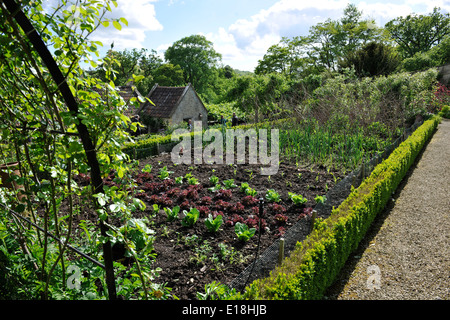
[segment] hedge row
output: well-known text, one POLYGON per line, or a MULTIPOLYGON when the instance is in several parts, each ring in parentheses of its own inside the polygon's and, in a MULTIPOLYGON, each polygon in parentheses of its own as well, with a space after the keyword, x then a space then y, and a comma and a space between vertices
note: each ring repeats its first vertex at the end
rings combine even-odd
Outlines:
POLYGON ((357 189, 353 190, 349 196, 338 208, 333 210, 329 218, 324 220, 318 219, 311 234, 301 243, 297 243, 296 247, 289 258, 286 258, 282 265, 276 268, 269 277, 255 281, 247 287, 245 293, 240 293, 230 298, 235 299, 289 299, 302 300, 321 299, 325 291, 333 282, 349 256, 356 248, 365 235, 377 214, 381 212, 424 146, 434 133, 441 118, 437 116, 426 121, 385 160, 375 168, 371 174, 357 189))
MULTIPOLYGON (((152 156, 157 155, 158 153, 159 146, 168 145, 173 144, 172 137, 171 135, 165 135, 167 136, 153 137, 147 139, 139 140, 134 143, 127 143, 122 147, 122 151, 127 154, 131 157, 135 159, 141 159, 152 156)), ((270 126, 278 125, 286 122, 292 119, 282 119, 268 122, 263 122, 255 124, 249 124, 237 126, 231 129, 238 129, 263 128, 270 126)), ((191 132, 191 136, 192 138, 195 132, 191 132)))
MULTIPOLYGON (((122 147, 122 151, 127 154, 131 157, 135 159, 142 159, 148 157, 153 156, 158 154, 159 146, 164 145, 168 145, 173 143, 171 134, 166 136, 154 137, 146 139, 136 141, 135 143, 127 143, 122 147)), ((195 132, 190 132, 192 138, 194 133, 195 132)))

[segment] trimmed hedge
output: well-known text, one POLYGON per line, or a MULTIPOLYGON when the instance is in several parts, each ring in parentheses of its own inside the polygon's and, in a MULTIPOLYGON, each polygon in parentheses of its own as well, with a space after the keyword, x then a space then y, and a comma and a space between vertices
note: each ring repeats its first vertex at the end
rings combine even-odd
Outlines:
MULTIPOLYGON (((122 151, 127 154, 132 158, 137 159, 141 159, 152 156, 158 155, 158 150, 160 145, 167 145, 177 143, 177 142, 172 141, 172 135, 168 135, 166 136, 154 137, 147 139, 139 140, 134 143, 127 143, 122 147, 122 151)), ((190 132, 192 138, 195 132, 190 132)))
POLYGON ((396 148, 389 157, 375 168, 371 174, 357 189, 353 190, 349 196, 338 208, 333 210, 329 218, 324 220, 318 218, 312 232, 302 243, 298 243, 291 256, 283 261, 282 265, 273 270, 268 278, 256 280, 246 288, 245 292, 234 295, 229 299, 289 299, 302 300, 321 299, 325 291, 333 282, 341 270, 350 254, 354 251, 367 232, 377 214, 381 212, 402 180, 420 152, 432 136, 441 118, 436 116, 424 123, 407 139, 396 148))
MULTIPOLYGON (((122 147, 122 151, 127 154, 132 158, 137 159, 141 159, 152 156, 158 155, 159 146, 166 145, 174 144, 171 135, 165 135, 167 136, 153 137, 147 139, 139 140, 134 143, 127 143, 122 147)), ((268 122, 263 122, 255 124, 250 124, 242 125, 234 127, 226 128, 231 129, 246 129, 263 127, 263 128, 281 124, 285 123, 292 119, 281 119, 277 120, 268 122)), ((191 137, 194 137, 194 132, 191 132, 191 137)))

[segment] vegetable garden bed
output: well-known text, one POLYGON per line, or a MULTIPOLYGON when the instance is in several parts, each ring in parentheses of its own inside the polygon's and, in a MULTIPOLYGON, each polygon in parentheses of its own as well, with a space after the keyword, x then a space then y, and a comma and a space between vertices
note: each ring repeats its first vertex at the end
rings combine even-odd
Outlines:
MULTIPOLYGON (((137 184, 135 196, 143 201, 146 205, 145 211, 135 211, 135 218, 147 219, 149 228, 155 231, 153 244, 155 253, 154 268, 160 274, 154 281, 172 289, 170 293, 180 299, 195 299, 198 292, 204 292, 206 284, 213 282, 228 283, 243 271, 255 259, 260 239, 260 253, 282 235, 291 226, 300 220, 306 225, 305 230, 309 230, 310 216, 316 203, 316 197, 324 195, 342 177, 341 173, 329 171, 322 167, 314 168, 305 168, 281 162, 278 172, 275 176, 260 176, 260 165, 173 165, 169 154, 162 154, 141 161, 133 177, 137 184), (256 232, 247 239, 239 239, 235 229, 239 222, 244 229, 248 226, 250 233, 254 227, 256 232), (192 208, 199 209, 199 219, 191 225, 183 219, 184 213, 194 212, 192 208), (220 214, 221 224, 217 231, 210 230, 205 223, 210 214, 213 221, 220 214), (264 214, 261 218, 261 236, 258 240, 258 225, 260 202, 261 197, 263 201, 264 214), (295 204, 291 198, 291 193, 303 196, 307 201, 303 204, 295 204), (176 211, 175 207, 181 208, 171 222, 168 213, 176 211), (269 189, 273 197, 280 196, 278 201, 267 196, 269 189), (248 189, 243 188, 248 183, 248 189)), ((127 266, 133 261, 125 257, 125 247, 116 244, 113 248, 114 259, 127 266)), ((116 178, 113 174, 104 181, 107 186, 115 185, 116 178)), ((86 215, 78 218, 85 219, 86 215)))

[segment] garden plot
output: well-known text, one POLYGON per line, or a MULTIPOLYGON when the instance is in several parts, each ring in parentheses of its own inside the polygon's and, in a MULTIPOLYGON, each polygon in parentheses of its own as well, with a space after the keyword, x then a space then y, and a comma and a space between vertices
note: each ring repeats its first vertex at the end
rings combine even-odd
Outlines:
POLYGON ((261 224, 260 253, 269 246, 291 226, 301 219, 308 225, 312 209, 321 198, 342 176, 336 172, 329 172, 323 168, 305 168, 281 162, 277 174, 273 176, 264 176, 259 174, 260 166, 247 164, 237 165, 173 165, 168 154, 164 154, 141 161, 135 177, 138 192, 136 196, 146 203, 146 212, 137 212, 136 217, 148 219, 151 228, 156 231, 154 244, 155 260, 155 268, 160 268, 159 276, 156 280, 173 289, 171 293, 181 299, 195 299, 197 292, 203 292, 205 285, 214 281, 228 283, 247 267, 254 259, 257 251, 259 225, 261 224), (259 213, 262 204, 263 214, 259 213))

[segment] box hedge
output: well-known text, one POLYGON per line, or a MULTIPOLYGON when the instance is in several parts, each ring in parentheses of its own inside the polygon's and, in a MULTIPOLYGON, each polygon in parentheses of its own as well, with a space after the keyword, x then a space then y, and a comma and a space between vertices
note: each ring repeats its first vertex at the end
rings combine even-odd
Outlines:
POLYGON ((407 139, 396 148, 388 158, 377 166, 370 175, 357 189, 353 190, 349 196, 338 208, 333 210, 329 218, 324 220, 318 219, 312 232, 302 243, 298 243, 291 256, 283 261, 282 265, 273 270, 269 277, 256 280, 245 289, 244 293, 239 293, 229 298, 234 299, 294 299, 298 300, 307 299, 321 299, 325 291, 333 282, 341 270, 350 254, 355 250, 371 225, 377 214, 382 211, 422 149, 432 136, 440 120, 440 117, 434 117, 425 122, 407 139))

